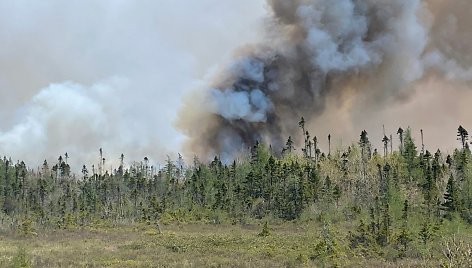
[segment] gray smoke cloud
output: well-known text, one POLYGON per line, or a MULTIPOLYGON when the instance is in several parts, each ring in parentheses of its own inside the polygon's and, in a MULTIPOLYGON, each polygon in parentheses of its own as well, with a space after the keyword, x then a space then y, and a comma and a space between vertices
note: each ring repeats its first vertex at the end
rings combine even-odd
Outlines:
MULTIPOLYGON (((385 111, 396 112, 400 115, 399 109, 412 103, 423 103, 415 100, 427 96, 418 93, 442 84, 449 83, 454 91, 469 87, 468 83, 472 77, 470 45, 472 34, 468 11, 472 10, 471 1, 409 0, 339 0, 333 1, 311 0, 268 0, 267 4, 270 14, 266 21, 266 35, 261 43, 245 47, 240 50, 232 63, 214 78, 207 88, 197 91, 204 96, 187 98, 180 114, 178 125, 187 136, 187 147, 190 152, 209 157, 218 153, 224 158, 234 157, 237 153, 250 147, 257 141, 265 142, 280 150, 288 136, 301 137, 298 121, 303 115, 310 130, 327 135, 326 129, 355 140, 362 129, 375 123, 375 128, 380 129, 382 124, 395 123, 389 133, 395 133, 393 128, 416 122, 415 127, 422 128, 426 120, 431 121, 440 109, 431 107, 430 118, 425 118, 419 114, 410 114, 413 121, 406 118, 393 120, 385 111)), ((469 96, 450 91, 449 96, 469 96)), ((466 119, 462 112, 458 112, 459 118, 466 119)), ((445 92, 435 91, 440 97, 445 92)), ((449 131, 454 134, 455 127, 449 131)))
POLYGON ((258 140, 270 144, 279 151, 289 135, 300 140, 299 118, 304 115, 308 131, 320 138, 321 146, 328 133, 332 134, 334 143, 356 141, 361 130, 367 129, 373 141, 381 139, 383 123, 388 133, 395 133, 397 127, 411 125, 425 130, 426 140, 433 146, 452 146, 457 125, 472 126, 471 108, 472 44, 472 2, 465 0, 341 0, 331 1, 309 0, 210 0, 102 1, 0 1, 0 90, 0 154, 27 161, 33 166, 46 158, 51 161, 67 151, 74 166, 98 162, 98 148, 103 147, 108 165, 115 164, 123 151, 129 161, 147 157, 164 160, 166 154, 178 152, 183 142, 189 157, 194 154, 209 158, 217 153, 229 159, 258 140))
POLYGON ((248 27, 256 30, 264 10, 262 1, 244 0, 240 1, 212 0, 189 1, 185 0, 127 1, 103 0, 68 1, 56 0, 34 1, 21 0, 0 2, 0 134, 0 155, 27 161, 30 166, 40 165, 45 158, 51 162, 67 152, 70 157, 69 162, 78 170, 84 162, 89 166, 98 162, 99 148, 103 148, 108 169, 112 164, 116 169, 120 154, 124 153, 127 161, 139 161, 146 156, 153 160, 163 161, 168 153, 172 158, 180 149, 182 136, 172 125, 182 96, 188 89, 193 88, 220 59, 227 57, 228 52, 243 44, 257 39, 257 31, 247 31, 248 27), (245 14, 245 20, 239 20, 241 14, 245 14), (207 41, 218 39, 218 44, 207 41))

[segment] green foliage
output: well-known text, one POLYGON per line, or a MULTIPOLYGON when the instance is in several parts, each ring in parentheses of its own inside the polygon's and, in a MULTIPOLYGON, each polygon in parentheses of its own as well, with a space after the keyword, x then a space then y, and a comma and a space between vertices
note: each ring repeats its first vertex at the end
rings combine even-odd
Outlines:
MULTIPOLYGON (((299 123, 303 138, 289 137, 283 155, 276 149, 258 142, 236 160, 228 163, 217 157, 206 163, 195 158, 192 163, 186 163, 180 154, 175 162, 169 157, 162 168, 151 167, 148 158, 125 167, 121 156, 121 165, 117 170, 109 171, 104 168, 103 156, 100 150, 100 162, 90 168, 82 167, 80 176, 73 174, 74 167, 67 165, 68 156, 59 157, 57 162, 49 164, 45 160, 40 168, 28 168, 24 162, 15 162, 6 158, 0 159, 0 208, 2 212, 2 230, 11 228, 24 237, 35 236, 37 230, 56 228, 76 230, 93 227, 109 227, 125 224, 144 224, 154 231, 148 231, 148 236, 154 236, 158 233, 153 226, 157 222, 166 226, 202 223, 217 226, 231 224, 244 226, 266 221, 260 233, 268 241, 274 239, 274 230, 268 227, 269 219, 271 227, 276 223, 293 222, 300 224, 323 224, 329 221, 333 226, 323 231, 323 239, 315 243, 311 252, 292 256, 291 261, 306 264, 306 258, 334 265, 336 259, 345 253, 342 243, 365 258, 380 257, 392 260, 424 256, 424 252, 435 244, 442 234, 452 235, 472 222, 472 156, 467 140, 467 130, 458 128, 458 137, 461 146, 450 155, 445 155, 438 150, 433 154, 424 148, 418 151, 410 128, 398 130, 400 145, 398 151, 379 153, 373 148, 366 130, 362 131, 359 141, 347 147, 321 152, 316 136, 312 141, 302 118, 299 123), (336 237, 336 230, 344 228, 346 232, 336 237), (296 148, 298 141, 303 141, 301 148, 296 148)), ((384 145, 393 142, 385 134, 384 145)), ((270 249, 265 253, 272 256, 274 250, 270 249)))
POLYGON ((400 253, 400 257, 404 257, 407 250, 408 250, 409 244, 413 241, 413 237, 409 230, 409 220, 408 222, 410 208, 409 207, 409 203, 407 199, 404 202, 404 204, 402 216, 403 223, 400 229, 400 232, 396 238, 396 243, 398 244, 400 253))
POLYGON ((21 222, 19 226, 18 231, 19 235, 26 237, 33 236, 37 235, 37 234, 33 226, 33 221, 29 218, 24 218, 21 222))
POLYGON ((434 234, 434 229, 428 222, 424 222, 419 233, 419 237, 421 242, 426 245, 428 242, 429 241, 430 241, 434 234))
POLYGON ((410 177, 413 177, 415 173, 415 167, 416 169, 418 163, 417 160, 417 148, 411 135, 411 130, 412 129, 408 128, 403 135, 404 135, 403 142, 403 149, 402 154, 407 164, 407 166, 408 172, 410 177))
POLYGON ((32 267, 31 262, 31 261, 25 249, 26 248, 20 247, 17 250, 17 251, 13 257, 11 267, 14 268, 27 268, 32 267))
POLYGON ((338 267, 343 256, 343 250, 341 245, 340 245, 338 240, 332 231, 330 225, 325 221, 321 234, 321 240, 317 243, 315 245, 313 249, 313 254, 311 259, 316 262, 321 262, 322 266, 338 267))
POLYGON ((354 233, 350 231, 348 237, 351 249, 358 249, 363 256, 368 256, 375 252, 377 245, 375 239, 373 235, 370 231, 368 226, 363 222, 365 221, 361 220, 357 228, 354 233))
POLYGON ((271 234, 270 227, 269 229, 268 222, 266 221, 263 226, 262 231, 257 235, 263 237, 270 236, 271 234))
POLYGON ((452 175, 451 175, 448 180, 446 188, 446 192, 444 194, 444 200, 445 200, 443 205, 446 212, 446 216, 450 221, 453 217, 454 213, 460 211, 461 207, 459 196, 459 191, 456 185, 455 179, 454 179, 452 175))

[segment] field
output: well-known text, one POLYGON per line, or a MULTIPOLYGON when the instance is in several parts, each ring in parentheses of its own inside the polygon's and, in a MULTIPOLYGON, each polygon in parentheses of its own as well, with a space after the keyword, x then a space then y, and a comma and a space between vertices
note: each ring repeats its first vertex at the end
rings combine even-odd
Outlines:
POLYGON ((37 234, 26 237, 11 233, 3 232, 0 242, 0 267, 7 267, 332 267, 337 266, 350 267, 436 267, 440 264, 439 259, 403 259, 391 262, 386 259, 367 258, 359 252, 351 252, 342 245, 337 245, 335 256, 320 255, 320 244, 322 231, 320 227, 310 223, 286 223, 270 227, 265 235, 261 232, 264 228, 262 222, 244 225, 180 224, 163 226, 161 235, 153 225, 138 224, 131 226, 121 226, 64 230, 39 231, 37 234))

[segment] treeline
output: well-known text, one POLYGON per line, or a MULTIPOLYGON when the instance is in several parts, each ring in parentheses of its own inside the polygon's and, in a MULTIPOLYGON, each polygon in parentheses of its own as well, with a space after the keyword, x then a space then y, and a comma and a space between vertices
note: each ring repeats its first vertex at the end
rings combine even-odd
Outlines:
POLYGON ((244 158, 225 165, 217 156, 209 163, 205 163, 196 158, 187 165, 180 156, 176 162, 169 159, 161 170, 151 167, 147 158, 125 168, 123 154, 120 167, 112 172, 104 171, 105 162, 100 148, 100 163, 90 168, 83 166, 81 174, 73 174, 66 155, 53 164, 46 162, 36 170, 28 169, 24 162, 14 163, 6 158, 0 161, 0 203, 2 223, 16 225, 27 219, 41 226, 67 228, 73 226, 83 226, 102 222, 117 223, 141 221, 152 223, 159 221, 174 221, 243 222, 248 219, 270 217, 290 221, 308 217, 320 221, 334 215, 341 215, 346 222, 359 221, 359 231, 353 235, 353 245, 365 242, 367 234, 380 244, 387 244, 394 234, 403 231, 404 241, 408 241, 408 223, 414 214, 414 222, 420 222, 422 235, 425 241, 444 220, 460 219, 472 224, 472 156, 469 147, 467 130, 460 126, 458 130, 459 147, 449 156, 439 151, 429 152, 422 144, 419 149, 412 138, 410 129, 398 130, 399 148, 392 148, 392 137, 384 136, 384 151, 380 153, 372 147, 366 131, 361 132, 359 141, 342 150, 321 152, 317 145, 317 139, 305 131, 303 118, 299 125, 303 132, 304 144, 297 155, 291 136, 281 154, 262 144, 256 144, 244 158))

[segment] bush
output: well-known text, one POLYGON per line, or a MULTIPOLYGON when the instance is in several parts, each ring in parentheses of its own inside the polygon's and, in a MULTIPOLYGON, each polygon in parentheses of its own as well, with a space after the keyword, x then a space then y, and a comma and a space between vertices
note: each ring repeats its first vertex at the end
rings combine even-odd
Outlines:
POLYGON ((18 233, 22 236, 28 237, 38 235, 33 227, 33 222, 32 220, 28 218, 24 218, 21 223, 18 229, 18 233))
POLYGON ((338 239, 332 231, 328 223, 324 223, 320 241, 314 245, 312 257, 311 255, 310 260, 320 262, 321 266, 338 267, 344 258, 345 249, 341 248, 344 241, 339 241, 338 239))
POLYGON ((18 248, 17 252, 14 256, 12 260, 12 267, 17 268, 24 268, 31 267, 31 261, 30 261, 25 249, 23 247, 19 247, 21 248, 18 248))
POLYGON ((262 231, 257 235, 263 237, 270 236, 271 232, 270 233, 270 229, 268 225, 268 222, 266 221, 263 226, 262 231))
POLYGON ((472 245, 463 241, 455 238, 457 237, 452 237, 454 238, 448 240, 444 242, 442 251, 443 255, 441 261, 441 267, 449 268, 452 267, 472 267, 472 245))

